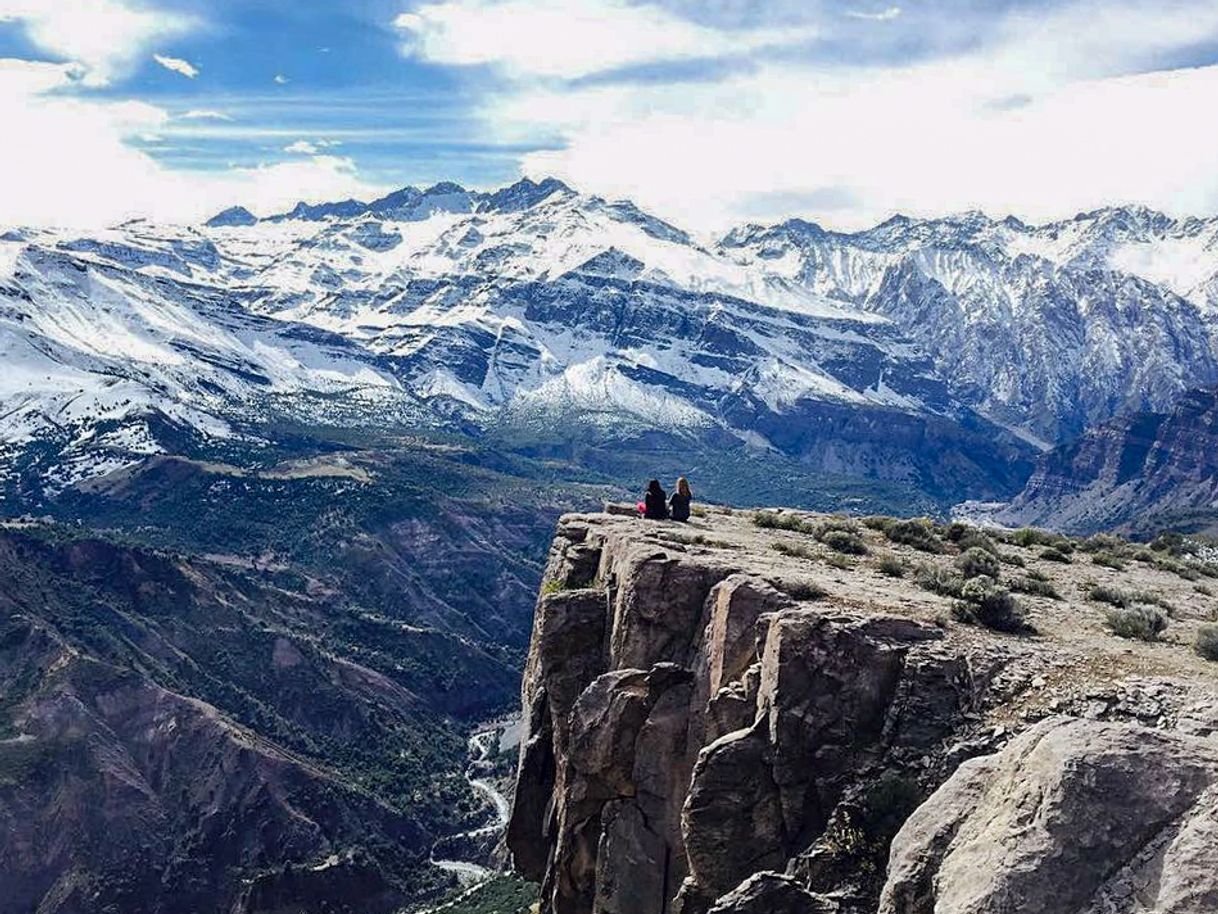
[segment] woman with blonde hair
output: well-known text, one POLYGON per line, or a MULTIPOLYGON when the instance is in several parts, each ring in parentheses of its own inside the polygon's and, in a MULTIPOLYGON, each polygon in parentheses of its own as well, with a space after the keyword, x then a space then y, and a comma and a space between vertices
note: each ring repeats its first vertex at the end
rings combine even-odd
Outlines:
POLYGON ((688 521, 690 516, 692 496, 690 485, 685 477, 681 476, 677 481, 675 490, 670 500, 670 517, 676 521, 688 521))

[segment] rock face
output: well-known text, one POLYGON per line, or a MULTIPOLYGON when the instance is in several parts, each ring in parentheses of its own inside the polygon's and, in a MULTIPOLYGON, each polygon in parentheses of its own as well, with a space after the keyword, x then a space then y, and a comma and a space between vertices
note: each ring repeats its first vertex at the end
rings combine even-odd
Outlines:
POLYGON ((537 611, 523 690, 526 730, 507 842, 519 871, 542 884, 542 914, 747 914, 875 914, 937 914, 1012 911, 1127 911, 1153 872, 1158 911, 1201 912, 1218 886, 1205 836, 1213 834, 1217 746, 1199 708, 1218 707, 1212 692, 1185 685, 1126 687, 1088 712, 1107 721, 1056 717, 1045 707, 1029 710, 1026 693, 1052 665, 1078 668, 1088 650, 1064 638, 1052 646, 929 619, 905 585, 892 583, 887 595, 827 571, 812 586, 791 577, 815 568, 808 555, 777 554, 747 520, 710 519, 697 537, 677 526, 607 515, 569 515, 560 522, 537 611), (1192 722, 1193 736, 1125 721, 1147 718, 1192 722), (1022 725, 1044 719, 993 755, 1022 725))
POLYGON ((1140 726, 1062 719, 1044 721, 1011 742, 1000 754, 968 761, 905 825, 894 840, 889 874, 879 914, 980 914, 1016 911, 1082 912, 1188 914, 1218 910, 1218 745, 1212 740, 1158 733, 1140 726))
POLYGON ((1182 397, 1168 413, 1136 413, 1096 427, 1074 442, 1051 451, 1042 458, 1023 492, 997 514, 997 521, 1012 524, 1035 524, 1077 533, 1123 526, 1148 531, 1170 525, 1213 525, 1218 509, 1218 389, 1194 391, 1182 397))

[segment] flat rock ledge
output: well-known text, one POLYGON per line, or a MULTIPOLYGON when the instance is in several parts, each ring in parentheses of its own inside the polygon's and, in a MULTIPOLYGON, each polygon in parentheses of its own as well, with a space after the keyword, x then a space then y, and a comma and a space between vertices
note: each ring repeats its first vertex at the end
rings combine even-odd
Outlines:
POLYGON ((1004 635, 937 619, 909 584, 841 570, 776 550, 746 515, 714 514, 683 526, 603 514, 565 516, 558 526, 538 604, 522 691, 525 732, 507 841, 517 871, 542 885, 542 914, 1008 914, 1214 914, 1218 909, 1218 707, 1212 684, 1171 674, 1074 682, 1068 699, 1038 702, 1028 697, 1072 669, 1084 680, 1096 666, 1093 649, 1066 639, 1004 635))

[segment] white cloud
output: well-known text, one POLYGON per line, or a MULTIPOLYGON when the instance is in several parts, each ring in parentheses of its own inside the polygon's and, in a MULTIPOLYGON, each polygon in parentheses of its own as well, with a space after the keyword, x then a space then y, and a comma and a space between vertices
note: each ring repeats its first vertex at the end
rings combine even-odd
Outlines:
POLYGON ((152 55, 156 63, 169 70, 180 74, 188 78, 193 79, 199 75, 199 69, 188 61, 178 58, 157 54, 152 55))
POLYGON ((1176 211, 1208 212, 1218 208, 1218 118, 1218 67, 1136 73, 1145 60, 1218 36, 1218 4, 1198 1, 1171 5, 1171 15, 1140 3, 1076 4, 1046 22, 1018 14, 1002 26, 999 41, 966 54, 900 66, 857 68, 781 61, 706 82, 601 84, 579 87, 509 83, 483 105, 483 117, 494 138, 515 142, 560 142, 553 148, 524 156, 521 167, 533 177, 551 173, 578 186, 611 196, 626 196, 686 225, 716 229, 746 217, 773 218, 796 213, 786 209, 823 201, 806 215, 843 225, 860 226, 898 211, 932 214, 975 207, 1039 219, 1115 202, 1138 201, 1176 211))
POLYGON ((319 151, 318 145, 305 140, 298 140, 286 146, 283 151, 290 153, 312 155, 316 155, 319 151))
POLYGON ((200 120, 204 121, 209 120, 232 122, 233 117, 224 112, 212 109, 191 109, 177 116, 177 120, 200 120))
POLYGON ((290 81, 287 77, 282 74, 277 74, 273 77, 273 81, 277 84, 282 85, 286 84, 290 81))
POLYGON ((495 64, 515 76, 574 78, 630 66, 656 62, 727 57, 768 47, 789 46, 808 40, 816 34, 808 28, 717 30, 675 15, 657 4, 631 3, 626 0, 440 0, 396 17, 395 26, 404 33, 404 52, 433 62, 458 65, 495 64))
POLYGON ((84 69, 83 80, 86 85, 104 85, 128 70, 155 40, 181 34, 196 26, 198 21, 191 16, 137 7, 123 0, 0 0, 0 21, 20 21, 29 40, 42 50, 65 60, 78 62, 84 69))
POLYGON ((0 224, 94 227, 137 216, 173 221, 195 221, 239 202, 262 214, 284 209, 300 199, 315 201, 353 197, 372 198, 385 189, 363 181, 350 158, 322 155, 217 172, 187 172, 171 170, 131 144, 142 136, 159 134, 172 118, 160 107, 137 102, 82 99, 60 91, 72 85, 78 71, 73 66, 0 59, 0 123, 5 124, 5 141, 0 144, 0 224))
POLYGON ((892 6, 885 9, 877 11, 851 10, 846 11, 845 15, 849 17, 854 18, 875 21, 890 21, 895 19, 901 15, 902 11, 901 7, 897 6, 892 6))

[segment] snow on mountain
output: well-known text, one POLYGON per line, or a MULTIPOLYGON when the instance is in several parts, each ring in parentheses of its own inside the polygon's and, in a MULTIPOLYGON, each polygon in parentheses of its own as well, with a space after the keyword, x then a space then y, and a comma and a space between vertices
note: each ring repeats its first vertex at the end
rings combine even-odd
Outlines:
MULTIPOLYGON (((1214 224, 1117 210, 1040 228, 972 213, 929 222, 897 217, 863 233, 840 234, 803 221, 741 228, 708 244, 624 201, 606 201, 547 178, 480 193, 450 183, 398 190, 378 200, 304 204, 262 220, 237 206, 196 227, 131 223, 85 237, 46 231, 11 231, 0 240, 0 345, 11 370, 0 384, 0 444, 10 451, 31 440, 88 441, 89 425, 130 428, 131 455, 156 444, 151 414, 206 436, 250 435, 277 414, 308 422, 459 427, 554 441, 584 434, 725 434, 752 447, 786 453, 829 471, 947 486, 970 480, 983 488, 1016 483, 1030 441, 1041 447, 1127 408, 1168 401, 1177 391, 1218 373, 1212 306, 1214 224)), ((99 467, 123 450, 115 443, 99 467)))
POLYGON ((928 221, 898 216, 864 232, 838 234, 799 219, 773 226, 747 226, 727 234, 715 250, 725 258, 840 303, 889 318, 911 335, 932 360, 955 394, 993 420, 1032 440, 1051 443, 1071 438, 1092 425, 1129 410, 1165 407, 1186 390, 1218 380, 1218 219, 1173 219, 1140 206, 1100 210, 1046 225, 1032 227, 1012 218, 996 221, 976 211, 928 221))

